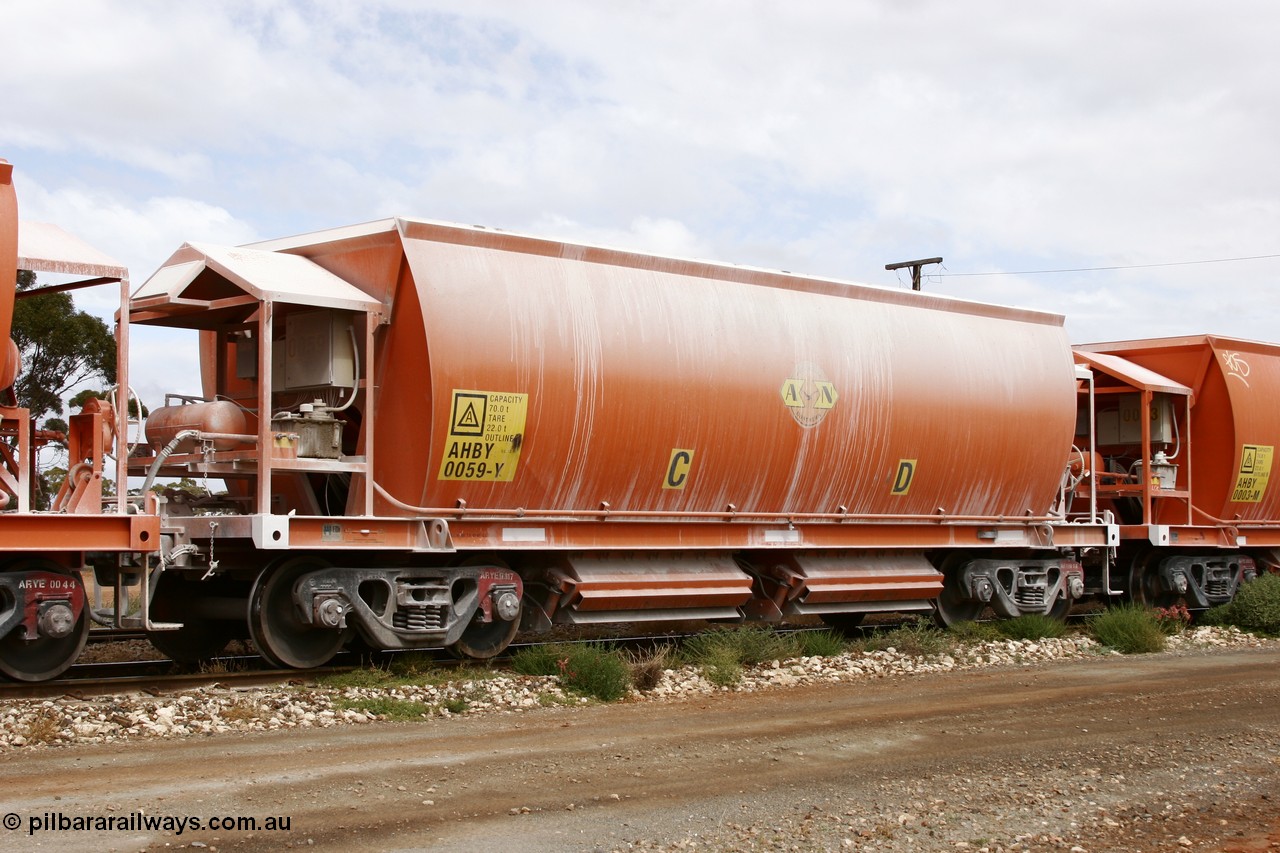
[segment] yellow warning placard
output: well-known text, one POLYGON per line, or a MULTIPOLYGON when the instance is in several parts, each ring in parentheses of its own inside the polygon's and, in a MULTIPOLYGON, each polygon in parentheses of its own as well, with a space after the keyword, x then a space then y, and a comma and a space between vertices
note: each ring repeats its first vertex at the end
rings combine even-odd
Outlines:
POLYGON ((1273 456, 1274 446, 1250 445, 1243 445, 1242 450, 1240 467, 1232 497, 1232 502, 1249 503, 1260 503, 1267 487, 1273 456))
POLYGON ((455 389, 452 394, 449 429, 438 479, 492 482, 509 482, 514 479, 524 439, 528 394, 455 389))
POLYGON ((895 496, 904 496, 908 494, 914 475, 918 459, 901 459, 898 464, 892 483, 891 494, 895 496))
POLYGON ((677 448, 672 450, 662 488, 666 489, 683 490, 687 482, 692 466, 694 450, 677 448))

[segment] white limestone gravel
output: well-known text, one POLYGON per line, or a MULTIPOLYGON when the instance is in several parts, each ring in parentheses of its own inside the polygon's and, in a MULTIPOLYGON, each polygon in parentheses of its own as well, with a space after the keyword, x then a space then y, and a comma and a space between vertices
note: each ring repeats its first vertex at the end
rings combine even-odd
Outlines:
MULTIPOLYGON (((472 680, 388 687, 334 687, 318 685, 235 688, 216 684, 164 696, 124 694, 89 699, 13 700, 0 704, 0 752, 81 743, 106 743, 139 738, 174 738, 230 732, 360 725, 384 718, 379 710, 391 706, 411 717, 520 713, 550 705, 586 704, 590 701, 561 688, 558 678, 504 674, 472 680)), ((927 657, 911 656, 895 649, 776 661, 746 669, 740 682, 726 687, 710 683, 694 666, 666 670, 653 690, 643 693, 633 691, 627 701, 642 702, 678 701, 728 691, 761 691, 816 684, 994 667, 1015 667, 1102 654, 1116 654, 1083 636, 1033 641, 986 642, 927 657)), ((1277 642, 1232 629, 1200 627, 1169 638, 1167 653, 1177 654, 1205 648, 1273 645, 1277 642)))

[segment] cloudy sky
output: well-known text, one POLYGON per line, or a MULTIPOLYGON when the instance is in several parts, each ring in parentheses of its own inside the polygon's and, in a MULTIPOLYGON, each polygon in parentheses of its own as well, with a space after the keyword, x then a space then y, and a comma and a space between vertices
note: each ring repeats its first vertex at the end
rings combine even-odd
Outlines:
MULTIPOLYGON (((925 286, 930 291, 1063 313, 1073 342, 1204 332, 1278 341, 1280 254, 1280 6, 1269 0, 1076 0, 1070 3, 928 0, 575 0, 236 2, 14 0, 5 4, 0 55, 0 156, 15 164, 22 217, 58 223, 126 263, 139 285, 185 240, 237 244, 403 214, 902 287, 907 276, 884 271, 888 262, 942 255, 925 286)), ((135 375, 148 405, 161 389, 195 391, 194 363, 165 340, 138 336, 136 353, 153 365, 135 375)))

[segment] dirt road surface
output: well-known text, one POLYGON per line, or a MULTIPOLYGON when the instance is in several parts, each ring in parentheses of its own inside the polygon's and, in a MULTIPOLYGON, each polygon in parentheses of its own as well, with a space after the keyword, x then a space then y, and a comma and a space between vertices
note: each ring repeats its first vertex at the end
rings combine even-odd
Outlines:
POLYGON ((1120 657, 711 697, 694 701, 544 709, 521 714, 15 751, 0 767, 5 803, 0 850, 157 850, 250 851, 292 849, 371 851, 644 850, 1107 851, 1213 850, 1246 853, 1280 848, 1280 652, 1272 648, 1194 654, 1120 657), (207 828, 214 817, 258 820, 257 831, 207 828), (176 833, 176 821, 191 816, 205 824, 176 833), (169 829, 141 829, 142 820, 168 821, 169 829), (265 829, 270 818, 288 819, 288 829, 265 829))

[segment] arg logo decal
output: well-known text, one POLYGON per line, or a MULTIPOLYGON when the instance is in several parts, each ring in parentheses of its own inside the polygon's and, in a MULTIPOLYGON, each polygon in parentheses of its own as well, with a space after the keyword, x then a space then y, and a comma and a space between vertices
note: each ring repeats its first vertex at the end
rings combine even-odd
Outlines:
POLYGON ((834 385, 815 364, 804 362, 797 365, 794 371, 782 384, 780 391, 784 403, 797 423, 806 428, 816 427, 835 406, 839 396, 834 385))

